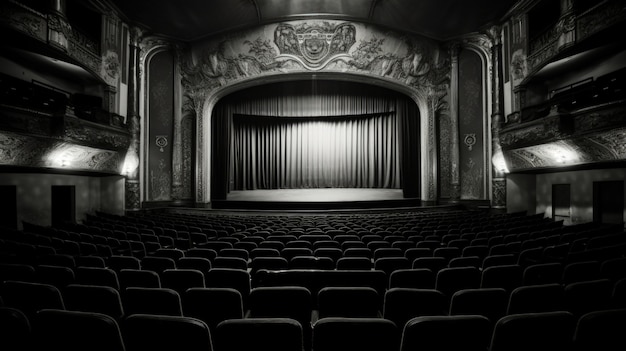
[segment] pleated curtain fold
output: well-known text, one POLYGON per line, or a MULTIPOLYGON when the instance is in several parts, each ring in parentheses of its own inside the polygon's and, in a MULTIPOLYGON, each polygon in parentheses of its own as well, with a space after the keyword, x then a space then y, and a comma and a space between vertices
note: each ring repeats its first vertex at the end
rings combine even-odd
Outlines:
POLYGON ((225 199, 229 190, 320 188, 405 188, 405 196, 414 195, 419 187, 419 113, 413 101, 399 94, 379 87, 343 82, 319 81, 313 85, 300 82, 289 82, 250 89, 235 93, 219 102, 213 110, 211 132, 212 151, 211 190, 213 199, 225 199))

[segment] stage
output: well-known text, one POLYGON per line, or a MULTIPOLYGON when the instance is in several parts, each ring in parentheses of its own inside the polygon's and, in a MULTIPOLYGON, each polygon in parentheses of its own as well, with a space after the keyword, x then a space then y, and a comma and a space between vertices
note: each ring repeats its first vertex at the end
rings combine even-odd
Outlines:
POLYGON ((281 210, 321 210, 344 209, 364 209, 410 207, 421 206, 421 200, 417 198, 404 198, 402 189, 341 188, 321 188, 317 189, 286 189, 266 190, 232 191, 228 194, 226 200, 214 200, 211 208, 220 209, 281 210))

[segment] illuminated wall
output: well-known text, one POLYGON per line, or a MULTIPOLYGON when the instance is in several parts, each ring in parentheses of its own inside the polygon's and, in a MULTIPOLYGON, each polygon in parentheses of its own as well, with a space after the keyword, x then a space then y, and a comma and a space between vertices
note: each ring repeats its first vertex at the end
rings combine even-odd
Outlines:
MULTIPOLYGON (((626 181, 626 169, 620 168, 618 169, 596 170, 564 172, 541 174, 536 176, 536 213, 545 213, 547 217, 552 217, 552 185, 557 184, 570 184, 571 188, 571 218, 565 221, 565 224, 575 224, 593 221, 593 182, 619 180, 626 181)), ((615 194, 615 196, 623 196, 626 200, 626 193, 624 194, 615 194)))
POLYGON ((36 173, 0 173, 0 185, 16 185, 17 197, 18 228, 22 229, 22 221, 44 226, 51 226, 51 186, 58 185, 75 186, 75 198, 76 220, 81 221, 85 219, 86 213, 93 213, 99 211, 120 215, 124 215, 124 181, 122 176, 95 177, 71 175, 36 173))

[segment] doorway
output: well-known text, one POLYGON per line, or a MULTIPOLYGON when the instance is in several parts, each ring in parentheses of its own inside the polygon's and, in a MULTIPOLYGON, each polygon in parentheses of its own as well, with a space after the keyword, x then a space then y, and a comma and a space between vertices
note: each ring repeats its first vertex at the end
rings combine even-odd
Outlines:
POLYGON ((569 221, 571 214, 571 189, 570 184, 553 184, 552 189, 552 207, 553 217, 554 221, 569 221))
POLYGON ((51 188, 51 223, 53 227, 69 223, 75 223, 75 186, 57 186, 53 185, 51 188))
POLYGON ((13 185, 0 185, 0 228, 17 229, 17 186, 13 185))

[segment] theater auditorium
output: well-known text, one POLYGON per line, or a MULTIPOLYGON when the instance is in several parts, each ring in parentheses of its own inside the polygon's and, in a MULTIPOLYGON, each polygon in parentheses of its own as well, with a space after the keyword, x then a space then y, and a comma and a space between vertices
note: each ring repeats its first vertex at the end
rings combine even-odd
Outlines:
POLYGON ((0 332, 0 350, 189 351, 626 351, 626 89, 626 0, 179 0, 3 0, 0 4, 0 332))

